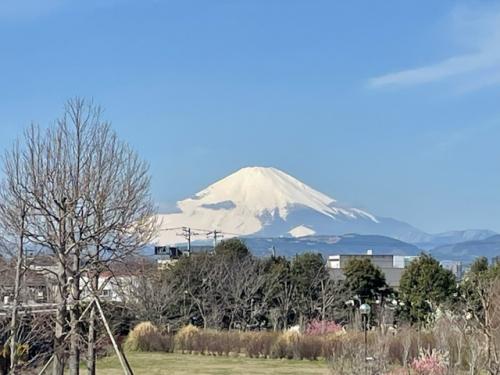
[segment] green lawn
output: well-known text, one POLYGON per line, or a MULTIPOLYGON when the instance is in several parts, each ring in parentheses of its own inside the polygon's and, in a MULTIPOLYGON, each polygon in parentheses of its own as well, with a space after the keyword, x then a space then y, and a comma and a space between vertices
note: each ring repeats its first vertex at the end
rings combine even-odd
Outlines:
MULTIPOLYGON (((185 375, 189 374, 210 375, 240 374, 259 375, 269 374, 286 375, 329 375, 328 367, 325 361, 303 361, 289 360, 255 359, 240 357, 220 357, 196 355, 191 355, 156 353, 128 353, 127 357, 136 375, 153 375, 160 374, 185 375)), ((113 375, 123 374, 117 357, 109 357, 98 361, 96 372, 100 375, 113 375)))

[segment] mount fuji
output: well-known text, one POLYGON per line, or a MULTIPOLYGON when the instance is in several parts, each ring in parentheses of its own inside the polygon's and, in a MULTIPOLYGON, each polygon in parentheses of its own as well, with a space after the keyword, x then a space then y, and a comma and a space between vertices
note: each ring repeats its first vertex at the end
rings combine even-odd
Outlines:
MULTIPOLYGON (((275 168, 259 167, 248 167, 239 170, 217 182, 189 198, 178 202, 176 212, 159 215, 160 229, 158 243, 171 244, 182 242, 175 229, 181 227, 190 227, 196 232, 219 231, 228 236, 275 237, 301 237, 317 235, 339 235, 347 233, 372 234, 387 236, 406 242, 417 243, 426 243, 432 240, 432 236, 404 222, 395 219, 379 217, 363 210, 343 205, 336 200, 314 189, 286 173, 275 168)), ((206 235, 192 238, 193 240, 207 240, 206 235)))

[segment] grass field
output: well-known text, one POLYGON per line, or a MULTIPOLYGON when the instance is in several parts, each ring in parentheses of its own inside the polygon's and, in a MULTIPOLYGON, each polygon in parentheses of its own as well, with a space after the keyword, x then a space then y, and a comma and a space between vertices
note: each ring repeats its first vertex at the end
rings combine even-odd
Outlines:
MULTIPOLYGON (((328 367, 325 361, 305 361, 287 360, 255 359, 240 357, 222 357, 158 353, 128 353, 127 357, 136 375, 156 375, 162 374, 183 375, 191 374, 208 375, 244 374, 253 375, 270 374, 285 375, 329 375, 328 367)), ((97 365, 97 374, 102 375, 117 375, 123 373, 116 357, 109 357, 99 361, 97 365)))

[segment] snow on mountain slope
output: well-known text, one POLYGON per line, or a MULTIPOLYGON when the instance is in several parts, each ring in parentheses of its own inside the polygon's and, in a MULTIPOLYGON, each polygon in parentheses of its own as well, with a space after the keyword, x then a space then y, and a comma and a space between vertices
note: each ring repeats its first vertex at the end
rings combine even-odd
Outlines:
POLYGON ((288 232, 292 237, 298 238, 303 237, 310 236, 315 234, 315 231, 308 227, 304 225, 301 225, 294 228, 288 232))
POLYGON ((394 235, 397 239, 400 234, 420 232, 406 223, 389 221, 388 225, 373 215, 362 210, 341 205, 334 199, 317 191, 293 177, 275 168, 249 167, 244 168, 213 184, 192 197, 177 203, 178 212, 160 216, 161 229, 158 243, 169 244, 183 241, 172 228, 186 226, 197 229, 222 231, 234 235, 287 236, 300 236, 308 234, 340 234, 352 232, 375 234, 394 235), (393 233, 390 228, 394 228, 399 233, 393 233))
POLYGON ((201 208, 208 209, 236 210, 246 214, 249 210, 254 216, 261 216, 266 213, 279 216, 285 220, 292 205, 300 205, 305 206, 332 218, 339 214, 353 218, 364 216, 376 222, 374 217, 367 213, 360 210, 346 209, 334 206, 337 202, 333 199, 315 190, 296 179, 275 168, 249 167, 242 169, 219 181, 198 193, 192 198, 179 202, 178 207, 185 213, 195 212, 201 208))

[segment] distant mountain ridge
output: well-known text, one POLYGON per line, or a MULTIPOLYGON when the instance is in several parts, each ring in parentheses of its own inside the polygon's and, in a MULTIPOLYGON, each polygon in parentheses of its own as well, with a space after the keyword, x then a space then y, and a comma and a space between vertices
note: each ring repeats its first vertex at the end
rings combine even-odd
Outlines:
POLYGON ((430 253, 436 257, 444 259, 459 260, 469 262, 480 256, 484 256, 490 259, 496 256, 500 256, 500 235, 497 234, 484 239, 480 239, 451 244, 442 245, 432 249, 430 253))
POLYGON ((233 236, 268 238, 299 238, 307 236, 342 236, 349 232, 361 235, 377 235, 391 238, 416 245, 418 249, 430 249, 440 246, 474 240, 484 240, 496 233, 488 230, 473 230, 455 231, 438 234, 426 233, 405 222, 392 218, 380 217, 361 209, 347 206, 307 185, 295 178, 275 168, 257 167, 247 167, 239 170, 204 189, 192 197, 178 202, 176 212, 159 216, 160 234, 157 243, 164 245, 184 242, 183 238, 179 237, 175 228, 186 227, 201 229, 201 237, 192 239, 196 241, 206 239, 206 232, 215 230, 225 233, 226 237, 233 236))
POLYGON ((255 255, 262 256, 271 254, 273 247, 279 256, 291 257, 304 251, 317 252, 321 253, 326 259, 328 255, 350 253, 359 254, 366 253, 367 250, 373 250, 375 254, 416 255, 421 251, 416 246, 388 237, 377 235, 346 234, 339 236, 308 236, 297 238, 288 237, 274 238, 264 238, 248 237, 243 239, 249 248, 255 255))
POLYGON ((440 246, 470 241, 477 241, 486 239, 493 236, 497 234, 496 232, 489 230, 480 230, 477 229, 473 230, 465 230, 449 231, 441 233, 435 234, 431 234, 424 236, 417 241, 411 241, 421 248, 428 250, 440 246))

